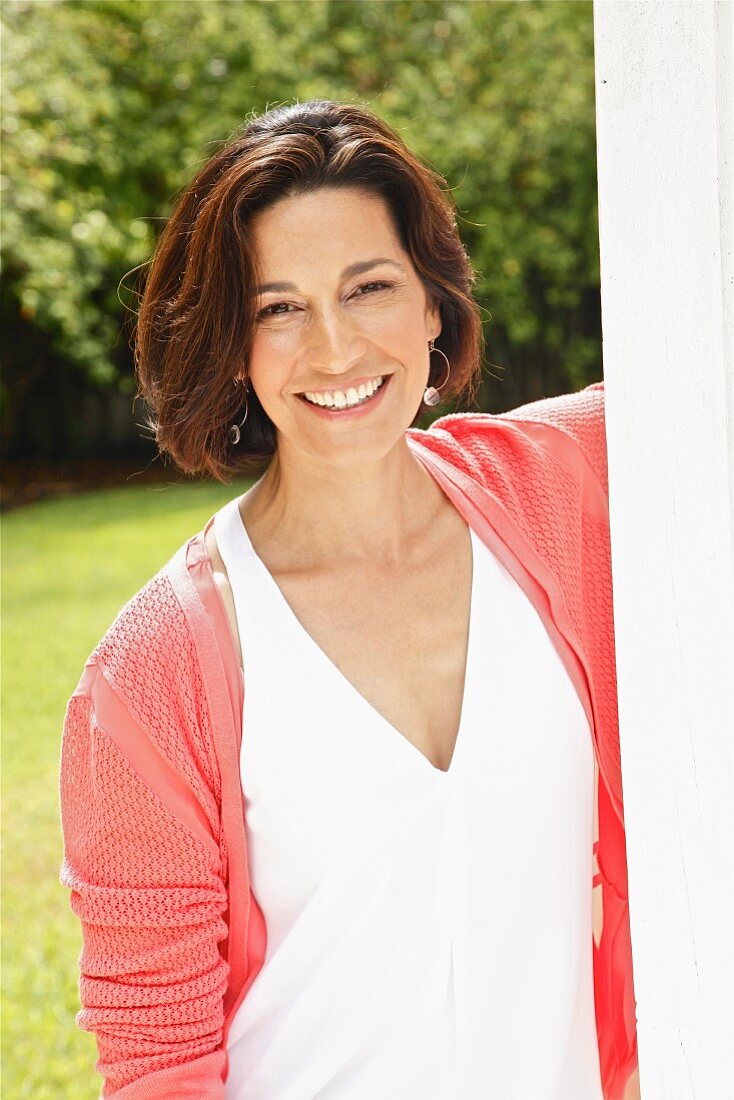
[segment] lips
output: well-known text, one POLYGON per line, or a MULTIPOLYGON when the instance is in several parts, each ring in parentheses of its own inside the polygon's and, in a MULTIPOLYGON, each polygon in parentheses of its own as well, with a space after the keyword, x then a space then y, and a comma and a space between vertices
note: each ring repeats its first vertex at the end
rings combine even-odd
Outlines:
MULTIPOLYGON (((318 402, 312 400, 305 394, 298 395, 303 397, 309 404, 332 411, 342 411, 360 406, 366 404, 373 399, 386 382, 386 376, 382 376, 380 383, 376 387, 370 394, 346 405, 334 405, 326 404, 322 405, 318 402)), ((346 395, 349 389, 357 387, 347 387, 340 391, 330 391, 333 392, 341 392, 346 395)))
POLYGON ((305 394, 314 393, 320 396, 341 392, 345 394, 351 389, 358 390, 360 386, 369 387, 381 382, 388 376, 383 372, 378 374, 367 376, 344 382, 338 382, 332 387, 325 387, 311 386, 298 393, 305 394))
POLYGON ((362 415, 375 406, 380 402, 384 393, 387 389, 393 373, 382 376, 384 381, 370 396, 354 405, 340 407, 320 405, 311 401, 302 393, 296 395, 315 413, 333 420, 342 419, 348 419, 362 415))

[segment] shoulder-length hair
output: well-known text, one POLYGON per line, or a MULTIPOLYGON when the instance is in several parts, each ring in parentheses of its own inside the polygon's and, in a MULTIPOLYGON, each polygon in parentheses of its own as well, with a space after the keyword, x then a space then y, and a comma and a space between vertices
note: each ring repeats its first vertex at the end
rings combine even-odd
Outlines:
MULTIPOLYGON (((266 464, 277 448, 276 430, 250 386, 247 416, 238 445, 230 443, 229 427, 243 418, 243 388, 233 383, 238 374, 246 380, 256 318, 256 267, 249 224, 254 215, 280 199, 324 187, 354 186, 377 193, 387 202, 401 241, 430 297, 439 302, 442 328, 435 345, 450 359, 450 376, 440 396, 473 399, 480 380, 484 341, 480 309, 471 292, 476 276, 457 231, 453 199, 445 179, 422 162, 387 124, 364 107, 320 98, 272 109, 252 119, 202 167, 179 198, 148 266, 133 338, 138 393, 148 405, 147 425, 153 432, 161 453, 168 453, 186 474, 208 473, 221 482, 266 464)), ((431 369, 431 385, 445 379, 445 360, 438 355, 431 369)), ((410 427, 416 427, 426 409, 422 402, 410 427)))

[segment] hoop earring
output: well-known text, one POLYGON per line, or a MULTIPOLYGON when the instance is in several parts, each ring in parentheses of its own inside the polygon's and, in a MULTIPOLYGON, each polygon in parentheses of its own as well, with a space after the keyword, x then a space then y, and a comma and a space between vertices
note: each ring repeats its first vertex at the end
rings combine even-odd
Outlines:
POLYGON ((450 363, 445 353, 434 345, 434 339, 431 339, 429 345, 429 353, 435 350, 442 355, 446 363, 448 370, 446 377, 442 385, 437 388, 433 386, 428 386, 424 392, 423 401, 426 405, 433 406, 439 403, 440 399, 439 390, 443 388, 447 383, 450 375, 450 363))
MULTIPOLYGON (((239 424, 233 424, 229 430, 229 442, 234 446, 240 442, 241 435, 240 430, 247 418, 249 411, 249 404, 247 398, 247 382, 244 386, 246 410, 243 420, 239 424)), ((235 387, 241 379, 237 378, 234 381, 235 387)))

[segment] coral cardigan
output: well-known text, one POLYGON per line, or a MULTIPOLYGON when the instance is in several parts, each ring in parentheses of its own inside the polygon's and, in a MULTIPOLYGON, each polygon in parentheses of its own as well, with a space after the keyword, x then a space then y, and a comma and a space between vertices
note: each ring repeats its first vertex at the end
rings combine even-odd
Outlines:
MULTIPOLYGON (((122 609, 88 659, 66 710, 60 758, 60 802, 64 855, 60 876, 82 928, 77 1026, 95 1033, 104 1083, 100 1098, 225 1098, 227 1029, 263 962, 267 935, 263 916, 250 890, 239 757, 244 683, 222 599, 215 585, 203 536, 213 516, 122 609)), ((471 526, 517 580, 539 614, 577 690, 592 728, 598 775, 596 870, 590 888, 601 887, 604 924, 593 950, 596 1023, 605 1100, 619 1100, 638 1062, 617 710, 603 382, 574 393, 535 402, 504 414, 460 413, 441 417, 427 430, 407 429, 408 443, 471 526)))

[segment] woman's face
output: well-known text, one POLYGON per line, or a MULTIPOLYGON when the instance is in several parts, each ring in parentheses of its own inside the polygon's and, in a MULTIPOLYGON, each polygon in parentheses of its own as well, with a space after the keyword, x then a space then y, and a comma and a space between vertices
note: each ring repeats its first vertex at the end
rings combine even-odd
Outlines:
POLYGON ((429 374, 429 340, 441 331, 439 307, 431 304, 408 254, 403 251, 384 200, 373 192, 348 188, 323 188, 305 195, 283 199, 254 217, 251 227, 259 276, 256 326, 249 368, 250 384, 277 431, 278 449, 296 447, 338 462, 383 454, 402 436, 418 410, 429 374), (304 393, 334 402, 331 406, 309 403, 304 393), (370 397, 370 390, 381 377, 383 385, 370 397), (348 409, 354 400, 366 397, 363 404, 348 409))

